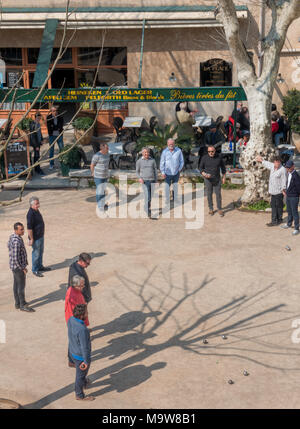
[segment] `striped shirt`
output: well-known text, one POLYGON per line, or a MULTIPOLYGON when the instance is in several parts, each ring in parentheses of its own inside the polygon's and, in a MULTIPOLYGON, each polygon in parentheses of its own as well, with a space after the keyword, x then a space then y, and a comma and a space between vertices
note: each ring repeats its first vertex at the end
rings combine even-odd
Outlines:
POLYGON ((21 237, 14 233, 10 237, 8 242, 9 256, 9 265, 11 270, 19 269, 24 270, 28 264, 27 258, 27 254, 24 243, 22 237, 21 237))
POLYGON ((286 189, 287 178, 286 169, 282 166, 278 169, 276 170, 273 163, 263 160, 262 165, 266 168, 270 170, 269 185, 269 193, 272 195, 277 195, 282 193, 282 191, 286 189))
POLYGON ((104 179, 109 177, 109 173, 108 168, 109 167, 110 155, 108 154, 102 154, 101 152, 97 152, 93 157, 91 163, 95 165, 94 174, 94 178, 100 178, 104 179))

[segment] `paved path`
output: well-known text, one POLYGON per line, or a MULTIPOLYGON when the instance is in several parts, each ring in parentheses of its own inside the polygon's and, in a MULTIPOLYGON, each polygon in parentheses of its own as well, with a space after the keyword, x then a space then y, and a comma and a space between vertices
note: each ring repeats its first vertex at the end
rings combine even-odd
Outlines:
POLYGON ((29 272, 27 282, 27 298, 37 311, 33 315, 14 310, 12 291, 12 277, 9 271, 6 243, 15 221, 24 221, 31 192, 27 193, 23 202, 0 210, 0 297, 0 319, 6 322, 7 343, 0 345, 0 396, 16 401, 29 408, 221 408, 252 408, 299 407, 300 344, 292 344, 292 321, 300 318, 299 301, 300 247, 299 237, 292 237, 290 231, 265 227, 269 214, 242 213, 233 209, 231 202, 239 197, 239 191, 224 191, 225 217, 206 217, 204 228, 197 230, 186 230, 183 219, 162 219, 155 221, 143 219, 99 219, 95 214, 95 197, 92 189, 77 191, 40 191, 33 193, 41 198, 41 208, 46 224, 45 263, 54 269, 39 280, 29 272), (83 404, 74 400, 74 370, 67 367, 67 336, 64 318, 64 300, 68 266, 81 251, 89 252, 94 256, 88 272, 92 285, 93 300, 89 306, 90 320, 93 330, 93 360, 90 372, 93 385, 90 391, 98 397, 93 403, 83 404), (235 380, 233 386, 227 383, 228 379, 235 380), (243 377, 244 368, 251 374, 243 377), (286 244, 292 248, 290 252, 285 250, 286 244), (205 337, 209 344, 202 343, 205 337))

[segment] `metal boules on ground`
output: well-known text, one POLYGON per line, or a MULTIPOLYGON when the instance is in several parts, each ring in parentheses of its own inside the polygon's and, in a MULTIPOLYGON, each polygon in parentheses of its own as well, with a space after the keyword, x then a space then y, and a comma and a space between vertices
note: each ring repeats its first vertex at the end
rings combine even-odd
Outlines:
POLYGON ((204 339, 203 342, 203 344, 208 344, 208 340, 206 339, 204 339))
POLYGON ((245 370, 244 369, 243 374, 244 376, 248 376, 249 374, 249 372, 245 370))
POLYGON ((226 335, 222 335, 222 338, 223 340, 227 340, 228 337, 226 335))
POLYGON ((232 385, 233 383, 234 385, 234 381, 230 379, 229 381, 228 379, 228 384, 232 385))
POLYGON ((291 251, 291 248, 287 245, 286 244, 285 248, 287 251, 291 251))

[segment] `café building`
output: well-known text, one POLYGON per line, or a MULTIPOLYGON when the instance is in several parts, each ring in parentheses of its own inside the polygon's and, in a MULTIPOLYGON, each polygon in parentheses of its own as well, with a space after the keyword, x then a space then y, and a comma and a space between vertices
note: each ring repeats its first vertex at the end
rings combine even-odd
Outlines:
MULTIPOLYGON (((97 1, 73 1, 70 5, 63 55, 47 83, 49 89, 73 88, 77 89, 90 87, 95 78, 95 87, 108 87, 112 85, 128 88, 199 88, 239 86, 235 61, 231 56, 222 32, 222 26, 216 18, 214 1, 210 3, 190 0, 180 1, 113 1, 102 0, 99 7, 97 1), (100 54, 102 58, 97 72, 100 54)), ((57 55, 63 38, 66 18, 66 2, 58 0, 37 2, 30 0, 4 1, 2 2, 1 21, 0 56, 5 65, 1 85, 11 89, 18 81, 19 86, 29 90, 40 86, 44 77, 48 74, 57 55)), ((111 132, 113 117, 142 116, 148 121, 154 115, 162 122, 174 121, 175 103, 111 101, 107 100, 102 105, 97 117, 97 128, 99 133, 111 132)), ((280 105, 283 96, 290 87, 300 88, 300 20, 296 20, 291 27, 281 56, 280 75, 275 89, 274 101, 280 105)), ((236 8, 243 39, 255 65, 258 65, 257 50, 254 41, 262 25, 268 26, 268 21, 261 23, 261 10, 256 1, 250 6, 241 1, 236 8)), ((220 115, 228 116, 233 108, 233 102, 215 101, 201 101, 190 104, 202 114, 216 117, 220 115)), ((60 104, 68 121, 79 106, 77 102, 66 101, 60 104)), ((16 102, 12 120, 17 120, 29 106, 26 102, 16 102)), ((32 115, 38 108, 45 116, 51 104, 47 102, 35 104, 32 115)), ((100 105, 96 102, 84 103, 83 109, 93 114, 100 105)), ((0 118, 7 116, 11 103, 1 105, 0 118)))

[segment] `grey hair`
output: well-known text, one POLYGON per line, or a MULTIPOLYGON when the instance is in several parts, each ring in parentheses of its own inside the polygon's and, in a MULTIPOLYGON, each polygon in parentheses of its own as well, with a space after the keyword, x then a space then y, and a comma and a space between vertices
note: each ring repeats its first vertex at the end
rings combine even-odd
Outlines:
POLYGON ((71 282, 72 286, 79 286, 83 280, 84 283, 85 281, 85 280, 82 276, 76 275, 75 274, 72 278, 71 282))
POLYGON ((35 201, 39 201, 39 199, 40 198, 36 197, 32 196, 34 197, 30 197, 29 202, 30 206, 32 206, 35 201))
POLYGON ((147 147, 143 147, 142 149, 142 153, 145 149, 148 153, 150 153, 150 149, 147 147))

